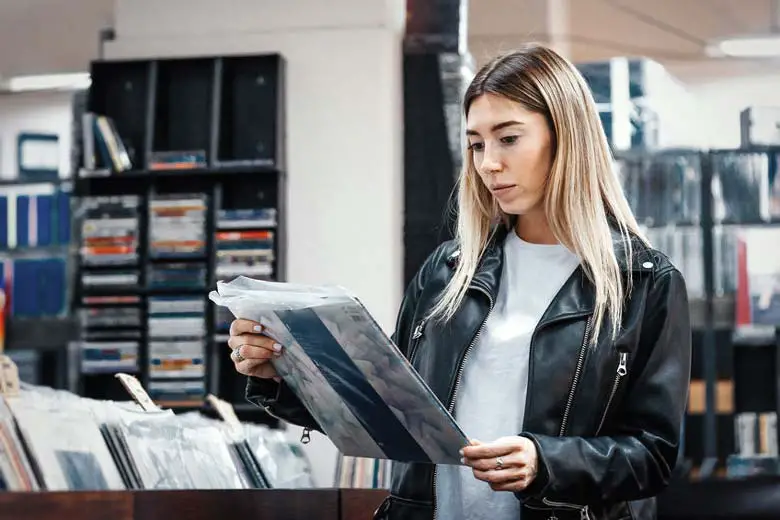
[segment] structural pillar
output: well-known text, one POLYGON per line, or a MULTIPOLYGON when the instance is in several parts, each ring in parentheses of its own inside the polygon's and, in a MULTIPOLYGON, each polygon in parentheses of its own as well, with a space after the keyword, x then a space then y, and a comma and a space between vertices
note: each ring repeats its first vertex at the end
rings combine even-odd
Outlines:
POLYGON ((467 0, 408 0, 403 64, 404 118, 404 285, 408 283, 431 252, 443 241, 451 237, 452 225, 453 193, 461 164, 463 125, 461 104, 462 94, 470 77, 469 59, 467 52, 467 0))

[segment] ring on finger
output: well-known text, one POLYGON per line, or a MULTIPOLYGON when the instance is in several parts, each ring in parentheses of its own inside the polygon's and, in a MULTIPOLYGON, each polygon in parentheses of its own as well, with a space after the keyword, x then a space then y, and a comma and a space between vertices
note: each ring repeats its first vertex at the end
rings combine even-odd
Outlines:
POLYGON ((232 350, 231 356, 235 361, 240 363, 241 362, 247 359, 243 357, 240 352, 240 347, 239 347, 232 350))
POLYGON ((498 472, 499 471, 504 468, 504 463, 502 457, 501 458, 500 456, 496 458, 496 463, 495 468, 498 472))

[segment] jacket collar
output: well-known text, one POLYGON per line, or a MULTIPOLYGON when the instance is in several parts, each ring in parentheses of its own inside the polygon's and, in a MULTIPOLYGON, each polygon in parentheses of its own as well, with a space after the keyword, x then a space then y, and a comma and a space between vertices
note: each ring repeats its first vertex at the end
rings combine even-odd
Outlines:
MULTIPOLYGON (((541 319, 540 325, 562 318, 590 314, 595 309, 595 292, 582 267, 579 266, 564 284, 541 319)), ((487 293, 495 302, 498 292, 503 266, 503 244, 509 233, 513 232, 511 227, 500 224, 493 228, 491 238, 479 264, 471 286, 487 293)), ((629 263, 626 245, 619 230, 613 225, 611 227, 613 247, 621 270, 625 276, 632 276, 637 273, 653 271, 654 266, 650 250, 636 237, 631 237, 633 253, 629 263)), ((457 249, 446 258, 448 263, 453 269, 460 257, 460 250, 457 249)))

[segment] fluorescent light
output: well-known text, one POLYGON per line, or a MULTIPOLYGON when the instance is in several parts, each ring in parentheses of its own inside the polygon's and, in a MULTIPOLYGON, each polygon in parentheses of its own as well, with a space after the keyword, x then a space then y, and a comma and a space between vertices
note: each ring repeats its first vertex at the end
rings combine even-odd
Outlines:
POLYGON ((51 90, 88 88, 91 82, 89 73, 71 73, 67 74, 50 74, 12 77, 7 82, 7 88, 12 92, 17 92, 39 90, 51 90))
POLYGON ((724 56, 746 58, 759 58, 780 57, 780 33, 770 35, 733 38, 723 40, 712 46, 709 50, 711 55, 718 56, 724 56))

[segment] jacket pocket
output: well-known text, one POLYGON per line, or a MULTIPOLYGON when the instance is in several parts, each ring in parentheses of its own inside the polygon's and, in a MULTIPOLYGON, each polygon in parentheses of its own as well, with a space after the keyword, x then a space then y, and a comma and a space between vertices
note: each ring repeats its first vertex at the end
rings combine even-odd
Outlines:
POLYGON ((433 507, 431 503, 406 499, 392 495, 388 495, 375 512, 373 520, 432 520, 433 516, 433 507))

